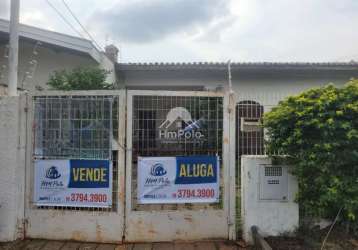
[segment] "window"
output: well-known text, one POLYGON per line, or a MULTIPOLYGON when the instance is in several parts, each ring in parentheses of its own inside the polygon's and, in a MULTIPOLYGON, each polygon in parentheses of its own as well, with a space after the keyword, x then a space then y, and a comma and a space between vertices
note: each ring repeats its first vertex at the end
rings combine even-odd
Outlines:
POLYGON ((264 111, 264 107, 258 103, 254 101, 249 100, 245 100, 238 103, 236 108, 237 124, 237 130, 236 128, 237 136, 236 154, 238 159, 242 155, 260 155, 264 154, 264 134, 263 129, 260 125, 260 121, 263 115, 264 111))

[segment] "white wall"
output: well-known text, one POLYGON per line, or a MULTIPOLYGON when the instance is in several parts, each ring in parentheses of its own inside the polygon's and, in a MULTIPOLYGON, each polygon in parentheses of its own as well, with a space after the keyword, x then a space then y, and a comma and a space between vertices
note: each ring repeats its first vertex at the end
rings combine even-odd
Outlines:
MULTIPOLYGON (((258 70, 251 72, 240 72, 233 70, 232 77, 232 81, 233 89, 240 101, 249 98, 252 100, 257 99, 263 106, 274 105, 281 99, 291 94, 296 94, 309 88, 322 86, 332 82, 337 86, 341 86, 352 78, 358 76, 358 69, 355 73, 349 72, 318 72, 313 73, 309 72, 294 73, 275 71, 277 72, 265 72, 258 70)), ((166 70, 149 70, 118 70, 117 75, 122 87, 138 89, 160 89, 185 88, 189 90, 192 88, 203 87, 207 89, 214 89, 220 86, 228 86, 227 71, 213 70, 190 70, 186 69, 166 70)))
POLYGON ((24 112, 18 112, 24 108, 24 97, 10 97, 0 96, 0 191, 0 241, 10 241, 22 237, 23 227, 24 203, 24 190, 25 180, 24 176, 25 170, 25 154, 24 150, 25 146, 25 121, 24 112))
POLYGON ((295 196, 298 190, 298 185, 296 179, 290 174, 288 174, 288 195, 287 200, 283 201, 265 200, 259 200, 259 168, 263 165, 271 164, 270 158, 266 156, 242 156, 241 163, 241 213, 243 237, 245 241, 252 243, 251 226, 255 225, 259 228, 259 232, 264 236, 270 235, 275 236, 285 233, 292 232, 299 226, 299 209, 298 204, 294 202, 295 196))

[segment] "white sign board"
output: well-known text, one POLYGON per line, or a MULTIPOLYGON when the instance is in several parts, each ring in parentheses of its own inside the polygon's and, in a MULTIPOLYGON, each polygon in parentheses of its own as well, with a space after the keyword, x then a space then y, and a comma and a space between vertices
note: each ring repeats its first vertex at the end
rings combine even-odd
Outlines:
POLYGON ((62 206, 85 207, 111 207, 112 203, 112 163, 108 160, 35 160, 35 178, 34 201, 37 206, 62 206))
POLYGON ((182 156, 178 157, 138 157, 138 202, 142 204, 185 203, 212 203, 219 202, 219 159, 215 156, 182 156))

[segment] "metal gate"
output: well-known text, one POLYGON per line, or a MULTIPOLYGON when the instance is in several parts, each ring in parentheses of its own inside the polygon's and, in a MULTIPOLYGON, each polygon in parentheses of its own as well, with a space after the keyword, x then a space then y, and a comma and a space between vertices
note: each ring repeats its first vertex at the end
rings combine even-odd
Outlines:
MULTIPOLYGON (((233 97, 227 93, 213 92, 149 91, 121 91, 80 91, 62 92, 56 91, 42 92, 32 97, 32 103, 29 107, 29 119, 27 123, 27 153, 25 205, 26 237, 65 240, 71 239, 84 241, 107 242, 161 241, 211 239, 235 239, 235 139, 235 107, 233 97), (139 204, 137 196, 138 157, 157 156, 189 156, 192 155, 220 156, 220 190, 219 203, 155 204, 139 204), (112 202, 110 207, 41 205, 34 200, 35 186, 35 161, 56 159, 112 160, 113 164, 111 175, 112 185, 112 202), (202 120, 206 124, 200 130, 206 140, 192 141, 186 138, 165 143, 158 137, 158 127, 168 120, 170 124, 169 110, 182 107, 198 121, 202 120)), ((46 178, 55 178, 60 175, 50 167, 46 172, 46 178)))
POLYGON ((126 200, 125 237, 126 241, 159 241, 182 240, 213 239, 213 238, 230 239, 235 239, 235 167, 234 140, 230 140, 230 136, 234 136, 235 132, 234 108, 231 108, 230 96, 223 93, 211 92, 146 91, 145 91, 129 90, 127 94, 127 148, 126 181, 126 200), (138 157, 163 156, 218 155, 221 161, 220 174, 220 199, 218 203, 162 204, 139 204, 137 197, 138 161, 138 157), (205 129, 200 128, 205 139, 193 141, 187 138, 170 138, 169 141, 161 138, 159 129, 166 123, 174 124, 176 117, 171 115, 172 110, 185 110, 188 116, 195 116, 196 121, 203 120, 206 125, 205 129))
MULTIPOLYGON (((32 96, 32 105, 29 105, 29 120, 27 124, 28 133, 27 140, 26 193, 25 199, 26 237, 65 240, 70 239, 74 240, 104 242, 122 242, 124 227, 124 179, 125 153, 124 149, 125 121, 125 91, 75 91, 67 92, 49 91, 32 96), (46 160, 63 160, 61 159, 111 160, 113 164, 110 173, 112 192, 111 196, 112 204, 106 207, 92 206, 81 207, 68 205, 64 206, 47 204, 42 205, 34 201, 35 183, 35 161, 46 160)), ((54 166, 55 172, 46 172, 46 177, 54 179, 61 175, 54 166)), ((81 196, 77 199, 87 199, 87 197, 81 196)))

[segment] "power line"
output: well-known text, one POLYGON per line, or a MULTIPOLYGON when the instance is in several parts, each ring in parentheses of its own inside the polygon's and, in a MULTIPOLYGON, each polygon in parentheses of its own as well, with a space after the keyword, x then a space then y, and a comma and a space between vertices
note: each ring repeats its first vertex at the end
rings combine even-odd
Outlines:
POLYGON ((61 12, 52 4, 51 4, 49 0, 46 0, 47 4, 59 15, 66 24, 72 28, 72 30, 76 32, 80 37, 84 38, 84 37, 71 23, 67 20, 65 16, 63 16, 61 12))
POLYGON ((66 0, 62 0, 62 1, 66 8, 72 16, 76 21, 89 37, 96 46, 102 50, 103 50, 102 48, 95 40, 87 30, 82 24, 76 16, 72 11, 70 7, 69 7, 65 1, 66 0))

